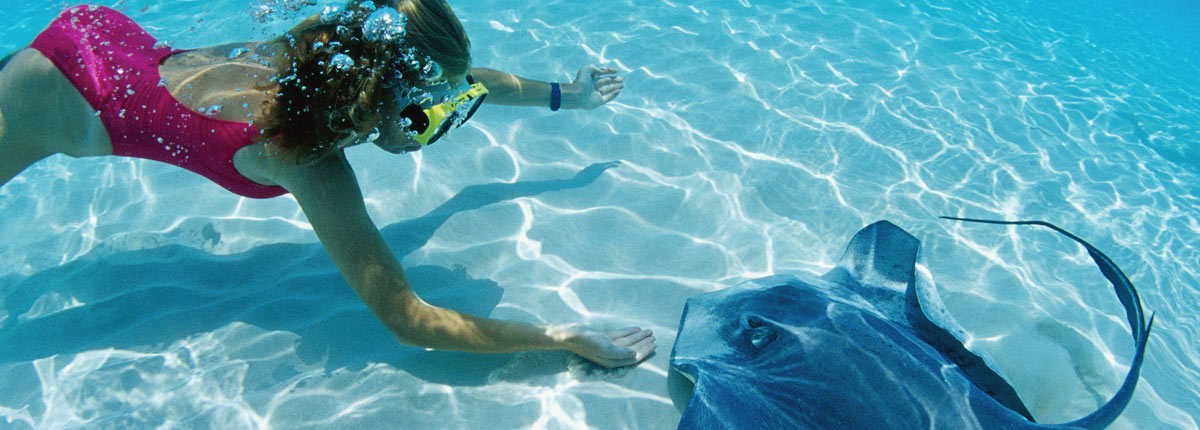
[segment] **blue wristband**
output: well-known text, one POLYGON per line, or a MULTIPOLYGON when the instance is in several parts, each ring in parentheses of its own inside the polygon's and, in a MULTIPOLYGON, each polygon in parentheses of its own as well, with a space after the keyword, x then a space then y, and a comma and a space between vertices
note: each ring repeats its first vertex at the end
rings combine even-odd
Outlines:
POLYGON ((553 111, 557 111, 561 106, 561 89, 559 83, 551 83, 550 86, 551 86, 550 109, 553 111))

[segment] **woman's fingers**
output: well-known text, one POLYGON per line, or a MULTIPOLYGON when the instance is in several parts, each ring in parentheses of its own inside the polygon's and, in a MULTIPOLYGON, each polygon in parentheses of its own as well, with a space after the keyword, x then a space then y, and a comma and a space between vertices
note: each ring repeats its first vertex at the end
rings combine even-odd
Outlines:
POLYGON ((651 335, 650 335, 627 347, 634 351, 636 356, 636 361, 641 361, 647 357, 656 350, 657 346, 655 342, 656 339, 651 335))
POLYGON ((646 359, 656 349, 655 340, 651 331, 641 329, 637 327, 629 327, 596 334, 600 339, 593 338, 595 348, 592 352, 580 351, 584 357, 596 363, 609 368, 629 366, 634 365, 646 359))
POLYGON ((628 327, 626 328, 616 329, 605 332, 606 336, 615 341, 621 338, 636 334, 642 331, 639 327, 628 327))
POLYGON ((614 89, 618 90, 623 87, 623 80, 619 77, 613 77, 604 77, 597 80, 595 85, 597 89, 603 92, 614 89))
POLYGON ((582 98, 577 106, 586 109, 591 109, 607 103, 615 98, 624 88, 623 79, 616 75, 619 71, 612 67, 603 67, 596 65, 588 65, 579 70, 574 83, 579 86, 582 91, 582 98))
POLYGON ((599 77, 602 75, 614 75, 618 72, 615 68, 609 67, 591 66, 591 69, 594 76, 599 77))
POLYGON ((637 360, 639 361, 647 356, 656 349, 655 339, 651 330, 642 330, 638 328, 630 328, 617 331, 610 332, 610 337, 615 345, 631 349, 635 354, 637 360), (611 336, 615 334, 618 336, 611 336))

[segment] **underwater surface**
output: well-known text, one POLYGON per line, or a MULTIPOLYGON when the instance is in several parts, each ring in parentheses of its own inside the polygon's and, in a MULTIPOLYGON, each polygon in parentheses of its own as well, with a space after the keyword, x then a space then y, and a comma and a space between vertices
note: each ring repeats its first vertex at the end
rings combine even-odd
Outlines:
MULTIPOLYGON (((971 336, 966 347, 991 357, 1040 423, 1066 422, 1090 413, 1117 390, 1134 353, 1123 311, 1083 248, 1048 231, 943 222, 937 215, 1050 221, 1089 240, 1125 270, 1156 318, 1138 391, 1114 429, 1196 429, 1200 408, 1200 115, 1199 7, 1190 2, 878 1, 863 2, 722 0, 633 2, 451 0, 472 39, 474 63, 542 80, 570 81, 579 67, 595 63, 619 68, 627 88, 613 103, 589 112, 486 106, 465 126, 425 151, 397 157, 365 145, 348 151, 371 211, 423 298, 470 313, 533 322, 582 322, 601 327, 639 325, 656 331, 659 353, 641 366, 618 374, 594 374, 564 353, 473 355, 401 347, 362 305, 337 273, 292 198, 242 199, 195 174, 157 162, 122 158, 43 160, 0 189, 0 428, 418 428, 673 429, 681 416, 666 394, 667 360, 686 298, 766 275, 793 272, 822 273, 834 266, 851 234, 875 220, 887 219, 916 236, 944 304, 971 336)), ((157 37, 182 49, 270 37, 332 1, 293 11, 273 0, 95 1, 124 11, 157 37)), ((69 3, 11 0, 0 11, 0 54, 22 48, 69 3)))

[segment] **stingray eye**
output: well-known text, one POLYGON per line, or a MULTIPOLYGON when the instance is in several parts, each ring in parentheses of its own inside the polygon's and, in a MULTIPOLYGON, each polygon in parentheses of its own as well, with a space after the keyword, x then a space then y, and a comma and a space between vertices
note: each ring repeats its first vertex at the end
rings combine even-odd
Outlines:
POLYGON ((764 326, 767 324, 760 317, 756 316, 746 316, 743 320, 743 327, 751 329, 756 329, 764 326))
POLYGON ((777 339, 777 334, 773 329, 765 320, 758 316, 750 315, 742 318, 741 325, 749 339, 750 344, 760 349, 765 347, 777 339))

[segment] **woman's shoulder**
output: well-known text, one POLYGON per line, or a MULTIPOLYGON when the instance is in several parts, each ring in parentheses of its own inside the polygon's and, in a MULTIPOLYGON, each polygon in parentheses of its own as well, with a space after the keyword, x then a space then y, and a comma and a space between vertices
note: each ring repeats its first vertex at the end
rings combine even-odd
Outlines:
POLYGON ((353 175, 351 168, 342 150, 335 150, 316 160, 304 159, 292 151, 283 150, 269 140, 249 145, 238 150, 234 157, 235 168, 248 179, 261 184, 271 186, 282 186, 293 193, 309 184, 320 183, 336 176, 342 176, 347 173, 353 175))

